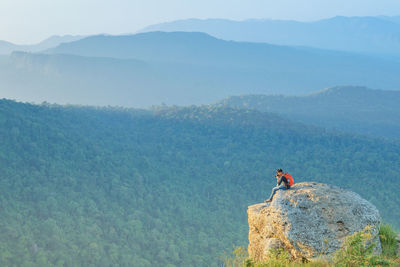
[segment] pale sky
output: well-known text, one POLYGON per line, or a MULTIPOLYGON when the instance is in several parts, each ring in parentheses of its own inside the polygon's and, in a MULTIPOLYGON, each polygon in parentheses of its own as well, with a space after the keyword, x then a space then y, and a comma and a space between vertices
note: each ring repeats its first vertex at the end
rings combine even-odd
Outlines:
POLYGON ((193 18, 225 18, 235 20, 241 20, 253 18, 270 19, 290 19, 304 21, 309 21, 332 17, 337 15, 350 16, 400 15, 400 0, 394 0, 0 0, 0 40, 8 41, 19 44, 29 44, 36 43, 52 35, 86 35, 104 33, 112 34, 133 33, 148 25, 180 19, 193 18))

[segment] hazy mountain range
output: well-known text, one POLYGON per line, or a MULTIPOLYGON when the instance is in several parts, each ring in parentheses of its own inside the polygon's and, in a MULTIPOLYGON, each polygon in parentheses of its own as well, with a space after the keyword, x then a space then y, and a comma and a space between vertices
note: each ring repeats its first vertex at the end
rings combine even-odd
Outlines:
MULTIPOLYGON (((331 18, 308 22, 303 22, 291 20, 253 19, 241 21, 236 21, 224 19, 193 19, 179 20, 147 26, 139 32, 168 31, 204 32, 221 39, 245 42, 258 42, 294 46, 303 46, 326 49, 385 55, 400 55, 400 16, 350 17, 339 16, 331 18)), ((37 52, 56 47, 60 43, 76 41, 86 36, 72 35, 59 36, 55 35, 37 44, 29 45, 19 45, 0 40, 0 54, 8 54, 14 51, 37 52)))
POLYGON ((400 62, 344 52, 256 43, 227 41, 215 38, 203 33, 173 32, 153 32, 122 36, 94 36, 67 43, 63 43, 54 48, 46 50, 46 54, 17 53, 7 56, 0 57, 0 82, 2 97, 26 101, 103 105, 117 105, 143 107, 161 103, 181 105, 211 103, 233 95, 246 94, 269 94, 274 93, 295 95, 314 92, 329 87, 340 85, 359 85, 388 90, 397 90, 400 86, 400 62))
POLYGON ((77 36, 69 35, 59 36, 55 35, 48 38, 37 44, 29 45, 19 45, 11 43, 6 41, 1 41, 0 39, 0 54, 4 54, 3 55, 12 53, 14 51, 37 52, 45 50, 51 48, 55 47, 64 42, 70 42, 78 40, 83 38, 86 36, 77 36))
POLYGON ((238 108, 253 109, 266 112, 274 112, 292 120, 315 125, 321 127, 328 128, 357 133, 389 138, 400 138, 400 108, 398 103, 400 103, 400 91, 388 91, 374 90, 362 87, 348 87, 337 87, 326 89, 317 93, 301 96, 265 95, 252 95, 234 96, 220 102, 220 105, 238 108))
POLYGON ((236 21, 221 19, 193 19, 181 20, 158 24, 144 28, 141 32, 154 31, 187 31, 204 32, 221 39, 228 40, 254 42, 264 42, 274 44, 296 46, 305 46, 326 49, 387 55, 400 55, 400 17, 389 17, 385 16, 371 17, 345 17, 339 16, 333 18, 320 20, 311 22, 304 22, 281 20, 253 20, 236 21))

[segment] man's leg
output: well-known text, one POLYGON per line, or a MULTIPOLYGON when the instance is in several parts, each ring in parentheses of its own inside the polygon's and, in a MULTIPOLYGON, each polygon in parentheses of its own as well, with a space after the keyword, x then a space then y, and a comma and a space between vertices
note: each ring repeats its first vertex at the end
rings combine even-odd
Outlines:
POLYGON ((278 186, 273 188, 270 196, 269 199, 266 200, 266 202, 268 202, 272 201, 272 199, 274 195, 276 192, 276 191, 281 190, 286 190, 286 187, 283 185, 278 186))

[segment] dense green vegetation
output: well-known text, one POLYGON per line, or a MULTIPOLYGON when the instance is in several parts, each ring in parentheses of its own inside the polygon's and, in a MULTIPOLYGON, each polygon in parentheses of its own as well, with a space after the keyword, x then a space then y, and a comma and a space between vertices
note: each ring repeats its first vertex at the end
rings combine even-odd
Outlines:
POLYGON ((248 230, 246 209, 249 204, 264 201, 275 181, 274 170, 279 167, 290 172, 297 181, 313 180, 348 187, 374 203, 380 210, 385 220, 399 227, 400 215, 399 204, 400 143, 330 133, 322 130, 287 121, 272 114, 213 106, 178 108, 156 108, 150 111, 101 108, 25 104, 0 99, 0 266, 159 266, 190 266, 215 265, 222 260, 224 252, 231 251, 234 246, 246 246, 248 230))
POLYGON ((382 248, 383 255, 389 257, 396 257, 397 250, 398 250, 397 246, 397 242, 396 238, 397 234, 389 224, 382 224, 379 231, 382 248))
POLYGON ((266 95, 253 95, 233 96, 218 103, 225 106, 239 108, 254 109, 265 112, 271 112, 276 113, 287 118, 305 123, 343 131, 395 139, 400 137, 400 108, 398 104, 400 101, 400 91, 392 91, 374 90, 363 87, 349 86, 340 86, 326 89, 313 94, 300 96, 266 95))

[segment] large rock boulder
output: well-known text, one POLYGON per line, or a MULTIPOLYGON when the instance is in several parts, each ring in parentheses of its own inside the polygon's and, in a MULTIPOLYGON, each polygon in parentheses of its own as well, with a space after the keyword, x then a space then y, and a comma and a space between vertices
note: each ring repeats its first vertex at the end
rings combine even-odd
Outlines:
POLYGON ((250 257, 256 260, 266 260, 270 249, 283 248, 289 252, 293 258, 301 258, 310 259, 323 255, 332 255, 341 245, 345 237, 362 230, 369 225, 373 240, 377 245, 378 253, 381 248, 378 231, 381 219, 377 208, 354 192, 334 186, 316 183, 297 183, 290 190, 277 192, 272 202, 253 205, 248 207, 249 239, 249 245, 248 249, 250 257))

